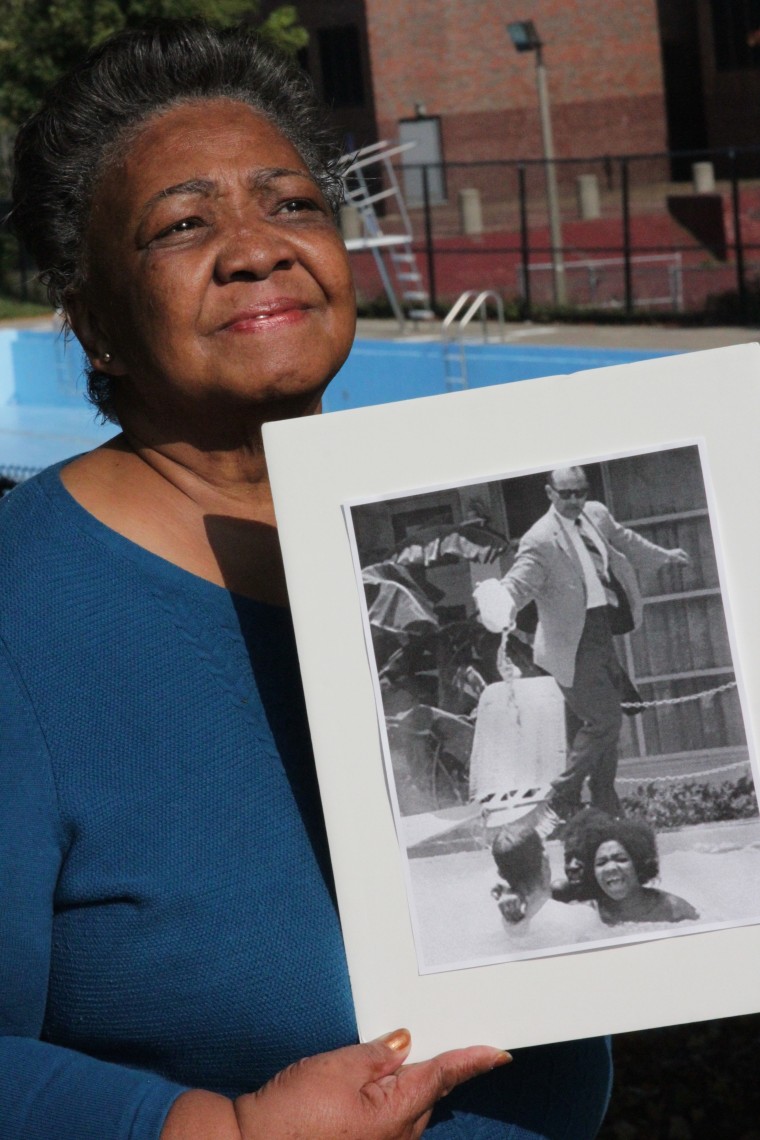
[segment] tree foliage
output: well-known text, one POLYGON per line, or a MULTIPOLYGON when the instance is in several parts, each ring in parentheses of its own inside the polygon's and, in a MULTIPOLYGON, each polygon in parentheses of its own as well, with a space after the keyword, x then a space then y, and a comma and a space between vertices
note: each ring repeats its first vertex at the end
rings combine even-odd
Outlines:
POLYGON ((9 127, 17 125, 36 108, 45 90, 91 48, 114 32, 141 24, 151 18, 202 17, 222 26, 242 22, 257 25, 261 38, 292 54, 306 45, 308 35, 299 24, 295 6, 288 5, 278 8, 263 22, 259 21, 258 4, 253 0, 3 0, 0 24, 0 119, 9 127))

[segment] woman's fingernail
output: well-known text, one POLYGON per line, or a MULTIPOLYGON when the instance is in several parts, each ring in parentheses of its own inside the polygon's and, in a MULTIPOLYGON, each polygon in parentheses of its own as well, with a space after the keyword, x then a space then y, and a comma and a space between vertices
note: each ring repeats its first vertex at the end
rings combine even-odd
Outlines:
POLYGON ((495 1068, 510 1063, 513 1059, 511 1054, 505 1051, 501 1051, 495 1055, 492 1068, 495 1068))
POLYGON ((402 1028, 393 1031, 378 1039, 388 1047, 397 1052, 403 1052, 409 1049, 411 1042, 411 1036, 408 1029, 402 1028))

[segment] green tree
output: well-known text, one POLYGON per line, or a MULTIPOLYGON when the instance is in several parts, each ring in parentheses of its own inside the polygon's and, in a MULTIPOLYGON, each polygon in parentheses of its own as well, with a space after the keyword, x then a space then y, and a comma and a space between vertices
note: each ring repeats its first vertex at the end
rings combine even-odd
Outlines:
POLYGON ((262 38, 293 54, 307 43, 308 34, 299 24, 295 7, 289 4, 279 8, 261 23, 256 0, 2 0, 0 22, 0 127, 13 128, 36 108, 45 89, 85 54, 88 49, 116 31, 140 24, 149 18, 193 16, 202 17, 223 25, 244 22, 256 25, 262 38))

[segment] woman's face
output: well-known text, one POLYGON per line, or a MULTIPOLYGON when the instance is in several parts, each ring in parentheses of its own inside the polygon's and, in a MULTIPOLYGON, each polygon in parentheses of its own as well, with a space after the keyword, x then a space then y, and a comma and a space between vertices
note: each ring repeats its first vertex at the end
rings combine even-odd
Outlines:
POLYGON ((178 106, 149 121, 106 174, 96 192, 88 238, 87 286, 72 311, 74 327, 86 341, 93 363, 112 374, 130 378, 125 388, 150 408, 211 406, 220 396, 229 403, 277 401, 319 392, 349 353, 355 322, 354 293, 346 252, 326 202, 299 154, 275 127, 245 104, 219 100, 178 106))
POLYGON ((622 901, 638 888, 639 884, 634 865, 627 850, 616 840, 611 840, 601 844, 597 850, 594 861, 594 872, 597 883, 605 894, 614 901, 622 901))

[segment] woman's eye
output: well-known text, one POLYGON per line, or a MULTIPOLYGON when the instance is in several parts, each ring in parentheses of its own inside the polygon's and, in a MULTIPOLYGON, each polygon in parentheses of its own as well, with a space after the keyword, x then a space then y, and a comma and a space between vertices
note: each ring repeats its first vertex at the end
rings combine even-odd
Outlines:
POLYGON ((153 240, 159 240, 177 234, 183 234, 191 231, 204 225, 203 220, 197 217, 187 217, 179 220, 166 227, 159 232, 153 240))
POLYGON ((287 213, 310 212, 321 212, 321 206, 315 201, 309 198, 292 198, 282 203, 279 207, 279 212, 287 213))

